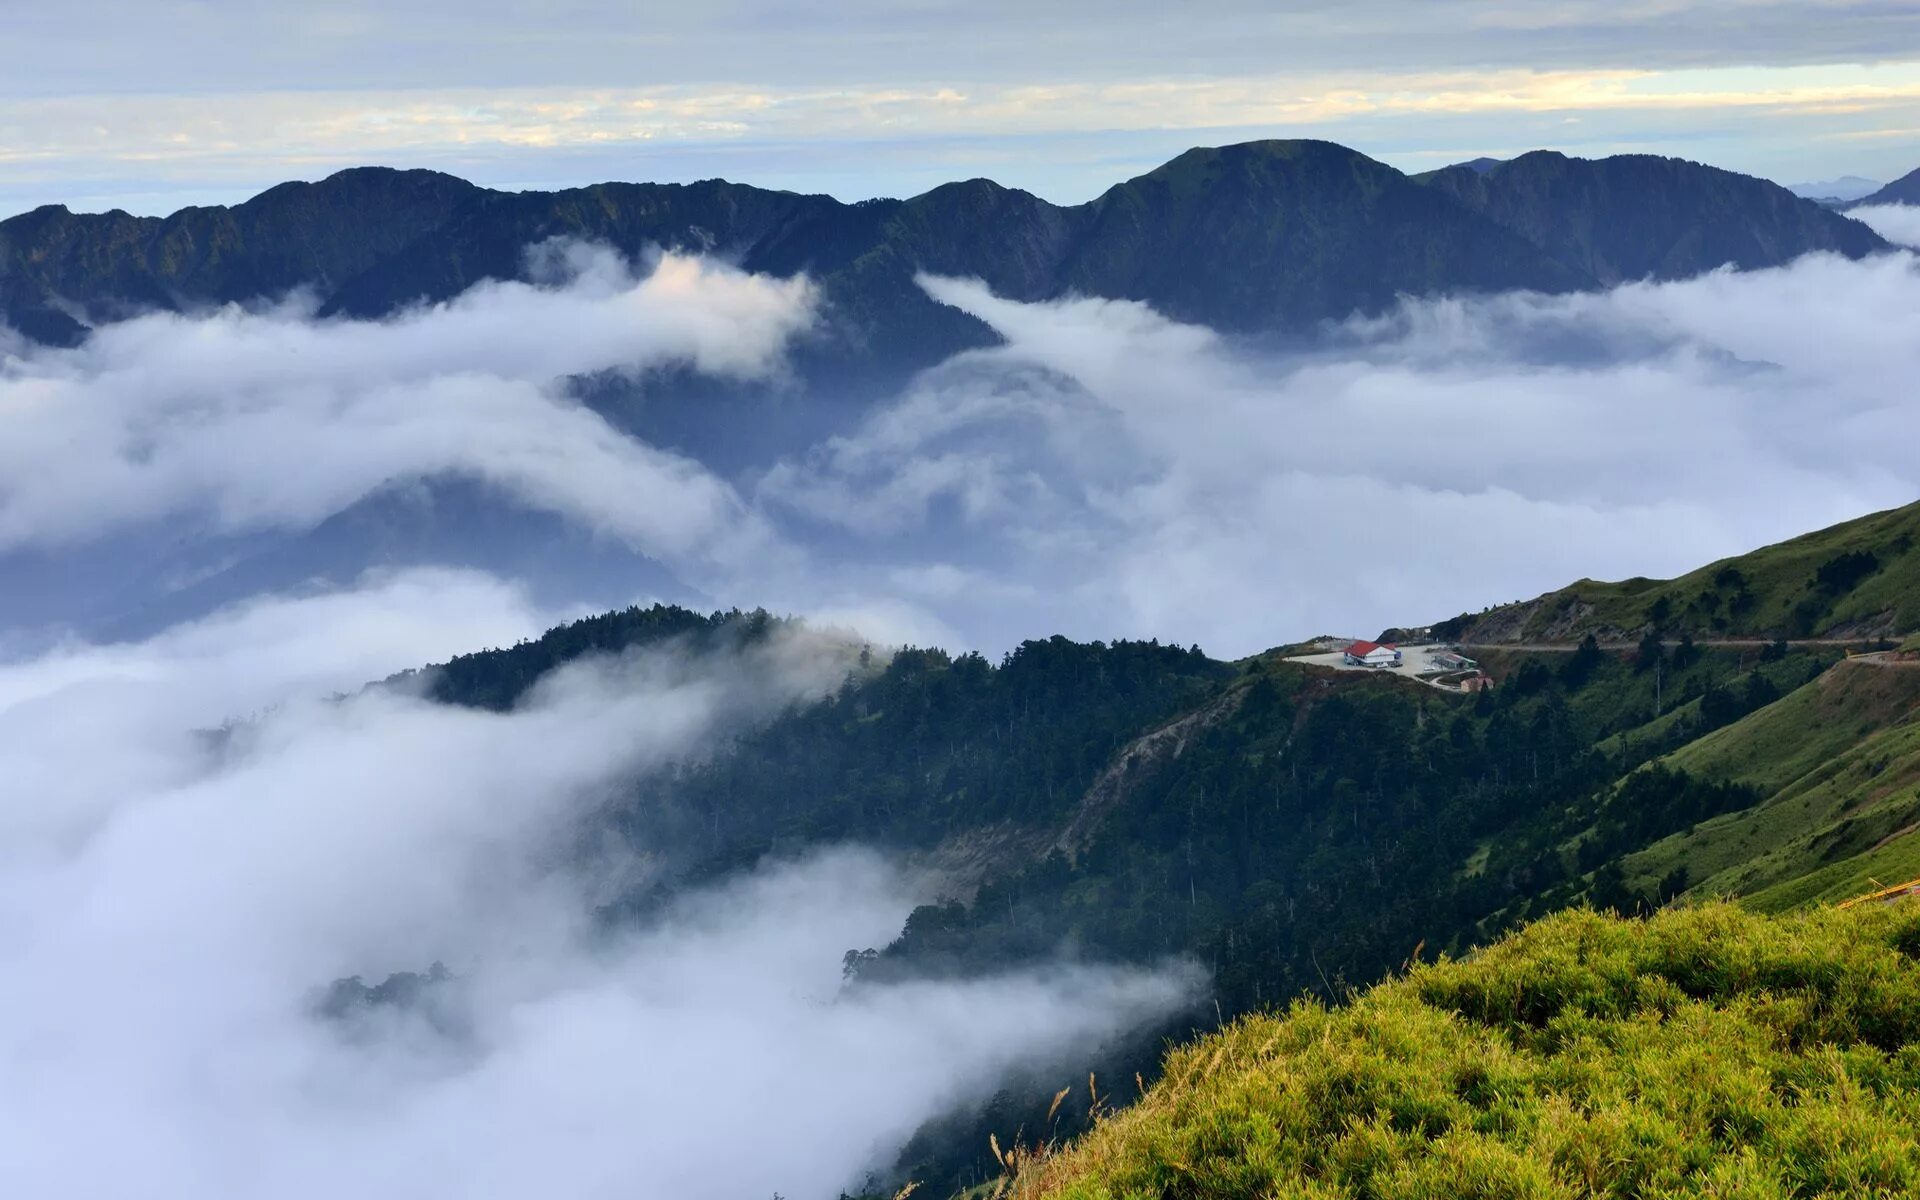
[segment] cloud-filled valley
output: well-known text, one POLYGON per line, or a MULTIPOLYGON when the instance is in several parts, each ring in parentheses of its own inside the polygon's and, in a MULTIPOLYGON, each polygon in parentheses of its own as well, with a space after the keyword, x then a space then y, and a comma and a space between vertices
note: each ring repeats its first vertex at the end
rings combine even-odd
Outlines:
POLYGON ((1187 973, 1076 969, 841 991, 841 953, 890 939, 923 886, 882 859, 856 850, 819 853, 683 896, 655 918, 610 932, 590 920, 594 890, 630 882, 640 862, 601 863, 573 843, 575 825, 624 778, 694 752, 760 713, 834 685, 853 662, 850 642, 798 632, 729 657, 693 658, 671 649, 571 667, 509 714, 450 708, 393 688, 327 698, 333 687, 466 644, 516 636, 550 619, 500 583, 456 573, 415 571, 348 593, 269 601, 135 645, 81 648, 0 669, 0 740, 12 786, 1 845, 0 1049, 11 1083, 0 1103, 0 1150, 16 1183, 37 1194, 227 1196, 625 1194, 638 1177, 672 1195, 832 1194, 875 1167, 924 1120, 989 1091, 1005 1067, 1117 1032, 1183 1003, 1195 984, 1187 973), (431 1009, 370 1008, 355 1018, 315 1014, 330 980, 424 971, 437 961, 451 974, 431 1009), (750 1155, 730 1148, 741 1127, 761 1131, 750 1155))
POLYGON ((530 248, 543 283, 484 284, 449 303, 416 309, 383 321, 320 321, 296 298, 263 310, 141 316, 107 327, 74 351, 26 349, 4 365, 7 435, 0 453, 0 549, 79 543, 121 525, 181 521, 218 531, 309 526, 394 480, 463 472, 627 542, 636 552, 670 558, 725 558, 752 545, 751 523, 728 492, 694 464, 625 436, 566 395, 564 377, 677 365, 722 378, 765 378, 779 371, 785 344, 813 320, 807 282, 751 277, 704 260, 664 254, 637 275, 616 255, 580 244, 530 248))
MULTIPOLYGON (((749 464, 704 465, 692 451, 658 448, 577 399, 568 380, 613 374, 644 390, 650 367, 674 365, 729 379, 782 380, 786 351, 823 317, 804 277, 774 281, 672 254, 637 268, 593 247, 548 245, 545 282, 497 284, 383 321, 317 320, 297 306, 137 318, 103 329, 77 350, 17 349, 3 367, 9 437, 0 446, 0 553, 54 558, 104 535, 157 532, 186 544, 248 530, 291 535, 401 482, 461 476, 665 567, 690 597, 883 621, 876 634, 1001 650, 1034 632, 1171 637, 1235 655, 1314 631, 1358 632, 1531 594, 1578 576, 1657 575, 1911 497, 1916 416, 1900 382, 1914 371, 1916 267, 1905 253, 1857 261, 1813 254, 1785 267, 1551 297, 1523 293, 1414 300, 1274 345, 1227 338, 1123 300, 1014 303, 963 279, 923 278, 927 292, 987 323, 1005 345, 961 354, 865 412, 791 382, 760 393, 761 405, 821 409, 839 433, 749 464), (1222 591, 1264 596, 1258 611, 1215 606, 1222 591)), ((629 600, 583 573, 566 600, 604 605, 629 600)))
MULTIPOLYGON (((1002 344, 955 355, 871 407, 808 391, 789 359, 834 313, 815 287, 676 252, 630 263, 604 247, 553 242, 531 248, 538 271, 379 320, 324 316, 299 295, 254 308, 130 316, 63 350, 0 335, 0 572, 151 542, 159 555, 283 547, 386 490, 454 477, 663 569, 681 596, 813 618, 763 644, 698 655, 673 646, 570 664, 504 713, 439 704, 394 673, 520 639, 597 607, 649 601, 583 565, 547 578, 503 578, 458 561, 389 562, 374 538, 354 579, 304 579, 133 638, 85 626, 0 629, 0 751, 12 797, 0 815, 0 1157, 31 1194, 183 1196, 609 1195, 826 1197, 885 1166, 921 1123, 991 1095, 1004 1074, 1151 1024, 1205 994, 1200 969, 1086 965, 843 987, 841 954, 887 943, 936 885, 900 862, 854 844, 770 859, 611 930, 593 912, 664 864, 581 844, 581 825, 635 779, 702 756, 789 707, 833 693, 868 654, 909 641, 1003 653, 1025 637, 1156 638, 1230 658, 1327 631, 1359 635, 1533 594, 1582 576, 1663 575, 1920 494, 1920 261, 1906 251, 1574 293, 1407 297, 1389 310, 1270 339, 1233 338, 1114 297, 1009 300, 975 279, 921 276, 926 294, 985 323, 1002 344), (742 465, 648 442, 588 392, 643 392, 649 405, 714 403, 690 377, 823 415, 833 432, 742 465), (333 980, 422 971, 445 964, 433 1005, 321 1015, 315 1000, 333 980)), ((1863 214, 1893 242, 1920 239, 1912 209, 1863 214)))

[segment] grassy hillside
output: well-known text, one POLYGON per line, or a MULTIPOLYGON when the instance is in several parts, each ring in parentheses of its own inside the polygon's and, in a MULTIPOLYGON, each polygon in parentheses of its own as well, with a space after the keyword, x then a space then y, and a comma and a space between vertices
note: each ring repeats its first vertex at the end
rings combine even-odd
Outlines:
POLYGON ((1421 966, 1336 1008, 1300 1003, 1283 1015, 1250 1017, 1170 1055, 1163 1078, 1137 1102, 1058 1155, 1010 1152, 1017 1200, 1332 1198, 1850 1197, 1920 1195, 1920 904, 1775 918, 1718 905, 1663 914, 1643 924, 1575 910, 1543 921, 1464 960, 1421 966))
POLYGON ((1580 581, 1530 601, 1462 615, 1434 626, 1441 635, 1468 643, 1572 642, 1590 633, 1604 641, 1634 639, 1653 629, 1669 637, 1685 633, 1697 638, 1876 638, 1920 632, 1920 503, 1874 514, 1708 565, 1673 580, 1580 581))
POLYGON ((1667 756, 1662 764, 1702 780, 1751 786, 1764 799, 1756 806, 1708 819, 1625 859, 1627 879, 1647 882, 1683 867, 1696 895, 1740 895, 1752 906, 1772 910, 1841 899, 1873 889, 1875 879, 1892 882, 1920 875, 1920 745, 1920 669, 1850 661, 1778 701, 1667 756))

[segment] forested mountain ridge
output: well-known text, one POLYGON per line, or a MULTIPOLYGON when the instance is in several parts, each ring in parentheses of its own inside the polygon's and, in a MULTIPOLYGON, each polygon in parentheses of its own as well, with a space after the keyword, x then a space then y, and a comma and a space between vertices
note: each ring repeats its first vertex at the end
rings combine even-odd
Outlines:
POLYGON ((486 278, 523 278, 525 247, 556 235, 596 239, 633 254, 652 246, 717 252, 752 271, 815 276, 829 307, 828 335, 799 351, 805 371, 895 376, 992 339, 982 324, 923 295, 912 281, 918 271, 977 276, 1004 294, 1027 301, 1077 293, 1147 301, 1172 317, 1238 330, 1284 329, 1382 307, 1401 295, 1517 289, 1568 291, 1649 273, 1668 278, 1718 267, 1771 265, 1820 248, 1858 256, 1885 246, 1870 230, 1769 184, 1673 159, 1583 161, 1536 154, 1488 170, 1479 188, 1427 176, 1427 186, 1344 146, 1300 139, 1193 150, 1084 204, 1063 207, 983 179, 949 184, 907 200, 841 201, 714 180, 687 185, 614 182, 556 192, 494 192, 436 172, 356 168, 315 183, 285 183, 234 207, 189 208, 164 218, 74 213, 53 205, 0 222, 0 319, 36 339, 60 344, 83 337, 86 325, 140 310, 242 302, 310 287, 327 313, 376 316, 418 301, 445 299, 486 278), (1591 232, 1649 180, 1658 180, 1656 218, 1625 223, 1625 241, 1594 248, 1591 232), (1562 175, 1615 181, 1604 187, 1518 186, 1546 162, 1562 175))
POLYGON ((1471 644, 1575 642, 1590 633, 1603 642, 1629 641, 1652 633, 1671 638, 1685 634, 1697 639, 1871 639, 1920 632, 1920 506, 1920 502, 1874 514, 1707 565, 1671 580, 1631 579, 1618 582, 1583 580, 1531 600, 1450 618, 1433 626, 1436 636, 1471 644))
POLYGON ((1773 265, 1814 249, 1858 257, 1885 246, 1869 228, 1770 182, 1684 160, 1646 155, 1623 155, 1588 161, 1543 149, 1480 170, 1462 164, 1419 176, 1420 181, 1443 191, 1522 237, 1570 270, 1605 285, 1644 279, 1671 280, 1699 273, 1704 267, 1728 264, 1744 269, 1773 265))
MULTIPOLYGON (((1075 958, 1128 963, 1186 955, 1209 967, 1219 1013, 1229 1016, 1382 978, 1414 948, 1466 950, 1515 925, 1579 903, 1631 912, 1687 895, 1734 891, 1770 908, 1860 890, 1871 873, 1902 870, 1915 856, 1920 818, 1920 664, 1844 660, 1838 646, 1639 644, 1632 650, 1491 650, 1481 656, 1499 685, 1470 698, 1392 677, 1292 663, 1285 648, 1232 664, 1159 643, 1078 643, 1055 638, 1026 643, 999 661, 920 648, 873 656, 829 697, 781 712, 699 759, 637 781, 594 818, 593 845, 626 845, 669 867, 603 910, 608 922, 649 910, 687 884, 815 845, 857 840, 926 867, 941 899, 916 911, 892 945, 847 948, 852 985, 1075 958)), ((592 618, 515 648, 467 656, 424 677, 439 701, 510 708, 544 672, 579 655, 664 646, 711 654, 791 627, 764 614, 697 615, 662 607, 592 618)), ((900 1171, 948 1189, 982 1177, 985 1134, 1040 1128, 1055 1080, 1036 1078, 1010 1088, 987 1113, 929 1130, 909 1147, 900 1171)), ((1126 1078, 1155 1059, 1151 1037, 1100 1064, 1126 1078)), ((1848 545, 1886 513, 1797 541, 1848 545)))

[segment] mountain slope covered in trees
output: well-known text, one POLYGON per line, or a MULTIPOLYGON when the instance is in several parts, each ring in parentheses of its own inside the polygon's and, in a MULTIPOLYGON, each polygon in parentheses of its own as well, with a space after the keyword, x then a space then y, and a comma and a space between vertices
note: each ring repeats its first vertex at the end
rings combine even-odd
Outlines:
MULTIPOLYGON (((686 884, 821 843, 855 841, 889 849, 925 870, 936 893, 890 945, 847 948, 852 984, 1077 958, 1143 963, 1188 956, 1211 971, 1213 1012, 1227 1017, 1380 979, 1419 946, 1461 952, 1525 921, 1582 903, 1630 913, 1690 894, 1736 893, 1773 908, 1846 892, 1870 875, 1911 861, 1920 814, 1920 754, 1914 750, 1920 663, 1844 660, 1838 646, 1666 644, 1656 636, 1631 649, 1493 650, 1482 657, 1500 684, 1475 696, 1452 695, 1410 680, 1296 664, 1285 648, 1233 664, 1158 643, 1029 642, 998 662, 922 648, 869 656, 832 697, 779 714, 705 757, 642 779, 604 805, 586 839, 600 851, 622 844, 667 868, 604 908, 609 922, 647 911, 686 884)), ((659 608, 593 618, 519 647, 469 656, 424 676, 431 696, 448 703, 510 708, 545 671, 580 655, 668 645, 707 655, 790 628, 764 614, 695 615, 659 608)), ((1048 1089, 1036 1076, 975 1119, 928 1131, 909 1148, 900 1171, 949 1189, 983 1177, 985 1136, 1043 1127, 1048 1089)), ((1900 535, 1886 514, 1799 540, 1825 548, 1900 535)), ((1103 1070, 1151 1071, 1152 1041, 1115 1049, 1103 1070)))

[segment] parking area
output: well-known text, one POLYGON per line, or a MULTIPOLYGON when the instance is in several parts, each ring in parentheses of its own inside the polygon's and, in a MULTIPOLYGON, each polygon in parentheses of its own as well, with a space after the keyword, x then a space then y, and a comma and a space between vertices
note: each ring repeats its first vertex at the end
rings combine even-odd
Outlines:
POLYGON ((1354 665, 1347 662, 1342 649, 1292 657, 1288 661, 1345 670, 1401 675, 1415 678, 1463 674, 1471 669, 1459 665, 1459 655, 1449 647, 1441 644, 1401 645, 1402 660, 1398 665, 1375 667, 1354 665))

